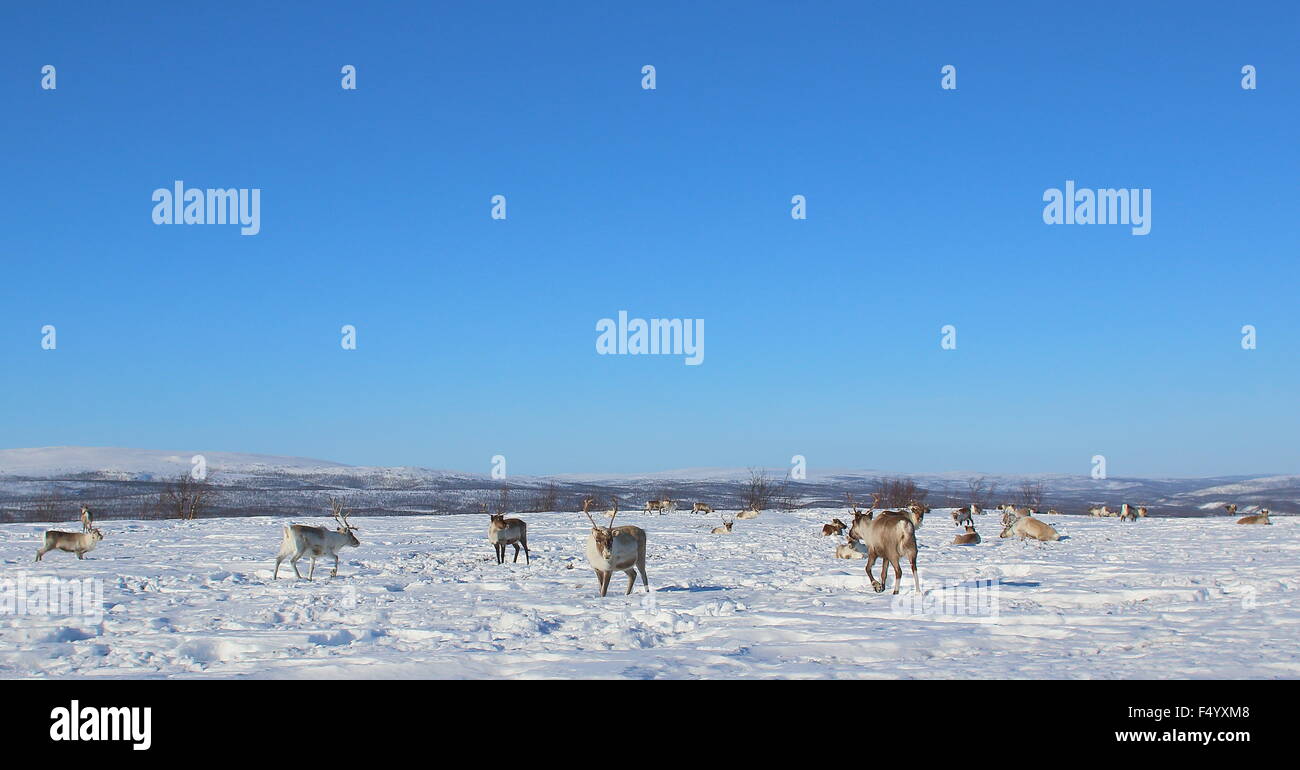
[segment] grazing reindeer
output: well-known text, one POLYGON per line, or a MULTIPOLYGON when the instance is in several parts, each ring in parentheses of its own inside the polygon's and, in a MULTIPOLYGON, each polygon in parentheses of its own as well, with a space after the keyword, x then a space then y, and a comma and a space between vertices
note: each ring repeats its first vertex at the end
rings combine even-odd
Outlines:
POLYGON ((636 575, 639 570, 646 592, 650 592, 645 566, 647 537, 643 529, 630 525, 614 528, 613 523, 618 511, 618 499, 614 497, 614 508, 610 511, 608 524, 603 527, 596 524, 589 511, 592 499, 583 500, 583 512, 591 522, 592 530, 586 541, 585 552, 598 577, 601 597, 605 597, 613 571, 623 571, 629 576, 629 582, 626 594, 630 595, 635 584, 636 575))
POLYGON ((831 524, 822 525, 822 536, 829 536, 834 535, 836 536, 841 535, 848 526, 844 522, 837 518, 834 518, 831 524))
POLYGON ((47 551, 56 550, 75 553, 78 559, 84 559, 84 554, 94 549, 104 536, 100 530, 92 528, 88 531, 79 533, 51 530, 44 533, 43 546, 37 550, 35 561, 41 561, 47 551))
POLYGON ((1249 515, 1239 519, 1236 523, 1242 525, 1271 525, 1268 509, 1261 509, 1259 514, 1249 515))
POLYGON ((491 517, 488 529, 488 539, 494 548, 498 564, 503 564, 507 545, 514 545, 514 558, 513 563, 517 563, 521 544, 526 557, 526 565, 530 565, 530 555, 527 543, 527 526, 523 520, 515 518, 505 518, 505 510, 500 510, 496 513, 491 513, 487 510, 487 506, 483 503, 482 510, 491 517))
POLYGON ((1042 521, 1029 516, 1020 516, 1009 522, 1004 519, 1004 527, 1000 535, 1001 538, 1018 537, 1023 540, 1027 538, 1043 541, 1056 541, 1061 538, 1055 529, 1042 521))
POLYGON ((692 511, 694 513, 713 513, 714 511, 710 505, 697 502, 693 504, 692 511))
POLYGON ((658 511, 656 512, 675 511, 676 503, 668 498, 663 500, 653 500, 647 501, 644 511, 647 512, 658 511))
POLYGON ((93 528, 93 516, 87 505, 83 504, 80 510, 80 516, 83 527, 83 532, 90 532, 93 528))
POLYGON ((893 565, 895 574, 895 594, 899 593, 902 576, 900 559, 905 556, 909 559, 916 591, 921 592, 916 564, 917 550, 915 531, 922 515, 911 511, 883 513, 872 520, 867 528, 866 536, 862 539, 868 550, 866 572, 876 593, 881 593, 885 590, 889 566, 893 565), (878 556, 882 561, 881 577, 879 581, 870 573, 878 556))
MULTIPOLYGON (((854 502, 851 494, 846 494, 847 501, 851 510, 853 517, 853 523, 849 529, 848 539, 851 541, 865 541, 869 525, 874 516, 874 511, 870 510, 864 513, 857 508, 854 502)), ((872 495, 878 501, 878 496, 872 495)))
POLYGON ((859 542, 851 539, 846 542, 837 545, 835 552, 836 558, 849 559, 861 559, 866 558, 868 551, 866 547, 859 542))
POLYGON ((973 545, 978 544, 982 541, 972 524, 965 525, 965 533, 957 535, 953 541, 953 545, 973 545))
POLYGON ((334 566, 330 573, 331 577, 337 576, 339 564, 338 551, 345 547, 359 547, 360 543, 353 533, 358 530, 349 521, 341 502, 330 498, 332 515, 340 526, 332 531, 325 528, 302 525, 291 525, 284 527, 282 541, 276 558, 273 579, 278 579, 278 570, 284 558, 289 558, 296 576, 302 578, 296 563, 306 555, 311 559, 308 580, 313 580, 316 559, 323 556, 333 556, 334 566))
POLYGON ((969 527, 973 525, 972 511, 970 510, 975 506, 967 506, 953 511, 952 516, 955 525, 960 526, 965 525, 969 527))
POLYGON ((760 514, 760 511, 751 509, 741 511, 736 514, 735 519, 746 520, 757 518, 760 514))

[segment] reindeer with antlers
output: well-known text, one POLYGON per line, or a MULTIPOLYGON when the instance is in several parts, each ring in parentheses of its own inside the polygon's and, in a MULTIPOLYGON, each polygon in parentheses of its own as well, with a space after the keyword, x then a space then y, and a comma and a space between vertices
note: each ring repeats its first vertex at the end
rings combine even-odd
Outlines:
POLYGON ((311 558, 308 581, 313 579, 316 560, 320 557, 333 556, 334 566, 330 573, 331 577, 337 576, 339 564, 338 551, 345 547, 359 547, 360 543, 353 533, 358 529, 348 521, 347 512, 340 501, 330 498, 332 514, 339 526, 334 532, 325 528, 302 525, 291 525, 284 527, 282 541, 276 558, 273 579, 278 579, 278 570, 284 558, 289 558, 297 578, 302 578, 296 563, 306 555, 311 558))
POLYGON ((608 524, 602 527, 596 523, 589 510, 593 501, 589 498, 583 501, 583 512, 591 522, 592 530, 586 541, 585 552, 598 577, 601 597, 605 597, 613 571, 621 571, 629 575, 628 596, 632 593, 638 570, 648 593, 649 589, 645 566, 647 540, 645 531, 639 527, 631 525, 614 528, 613 523, 618 512, 618 498, 614 497, 614 508, 610 511, 608 524))
POLYGON ((490 516, 487 538, 494 548, 498 565, 503 564, 507 545, 514 545, 514 556, 513 563, 517 563, 521 545, 526 557, 526 565, 530 565, 530 555, 527 543, 527 525, 523 520, 515 518, 505 518, 506 498, 503 493, 501 502, 496 513, 489 512, 486 504, 482 504, 482 512, 490 516))
POLYGON ((848 538, 849 542, 860 541, 865 541, 870 524, 874 517, 874 512, 881 500, 881 495, 872 492, 873 501, 871 510, 863 512, 857 508, 852 495, 846 493, 846 499, 853 515, 853 522, 849 528, 848 538))
POLYGON ((723 526, 714 528, 711 530, 711 534, 731 534, 735 519, 728 519, 725 514, 719 514, 723 522, 723 526))

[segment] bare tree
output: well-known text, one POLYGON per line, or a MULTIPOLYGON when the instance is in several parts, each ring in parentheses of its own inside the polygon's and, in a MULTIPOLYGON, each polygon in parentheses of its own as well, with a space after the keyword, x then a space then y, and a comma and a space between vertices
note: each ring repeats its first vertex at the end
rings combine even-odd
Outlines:
POLYGON ((983 509, 987 509, 995 495, 999 483, 995 481, 990 484, 985 476, 967 478, 969 502, 973 503, 983 509))
POLYGON ((550 512, 559 510, 559 490, 556 483, 550 482, 549 484, 536 492, 529 507, 529 512, 550 512))
POLYGON ((159 497, 159 509, 162 516, 191 520, 201 517, 212 508, 216 494, 215 489, 211 483, 211 476, 198 480, 189 472, 184 472, 175 480, 164 485, 159 497))
POLYGON ((918 486, 912 478, 878 478, 875 483, 873 491, 874 495, 878 495, 882 505, 887 508, 893 508, 906 506, 913 502, 923 503, 929 491, 918 486))
POLYGON ((771 503, 784 498, 786 485, 785 480, 778 482, 773 479, 766 470, 758 468, 749 468, 750 477, 747 484, 742 490, 741 494, 742 504, 745 510, 761 511, 767 509, 771 503))
POLYGON ((1021 504, 1030 508, 1036 511, 1040 509, 1042 502, 1044 489, 1042 481, 1037 481, 1023 480, 1020 485, 1020 498, 1021 504))

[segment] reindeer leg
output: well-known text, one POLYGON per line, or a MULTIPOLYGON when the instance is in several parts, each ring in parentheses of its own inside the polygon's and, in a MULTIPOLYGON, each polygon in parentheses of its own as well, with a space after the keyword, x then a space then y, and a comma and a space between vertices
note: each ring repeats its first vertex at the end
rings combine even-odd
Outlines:
POLYGON ((603 599, 606 595, 612 573, 598 570, 597 572, 600 583, 600 595, 603 599))
POLYGON ((316 564, 316 557, 313 555, 311 558, 308 580, 313 581, 315 562, 316 564))
POLYGON ((914 551, 910 557, 911 572, 913 576, 915 589, 918 594, 922 591, 919 583, 919 577, 917 572, 916 559, 916 554, 914 551))
POLYGON ((883 592, 887 586, 887 579, 889 563, 889 557, 882 557, 882 569, 879 583, 875 587, 876 592, 879 593, 883 592))
POLYGON ((339 556, 335 553, 334 560, 334 567, 331 572, 331 577, 336 577, 338 573, 339 563, 339 556))
POLYGON ((43 549, 38 549, 35 561, 41 561, 46 551, 43 549))
POLYGON ((647 593, 651 593, 648 584, 648 579, 646 573, 644 556, 642 554, 637 561, 637 568, 639 571, 647 593))
POLYGON ((635 583, 636 577, 636 571, 630 568, 623 571, 629 576, 629 582, 625 596, 632 593, 635 583))
POLYGON ((278 579, 278 570, 284 557, 278 557, 275 561, 275 567, 273 573, 273 579, 278 579))
POLYGON ((526 565, 530 565, 530 554, 527 543, 526 540, 522 540, 523 547, 526 558, 526 565))
POLYGON ((883 587, 879 586, 875 578, 872 574, 872 570, 877 557, 875 550, 868 548, 867 563, 865 567, 865 571, 872 585, 873 589, 877 592, 883 591, 883 587))
POLYGON ((298 579, 303 579, 298 568, 297 564, 301 557, 302 556, 293 556, 290 560, 294 570, 295 574, 298 579))
POLYGON ((893 565, 895 573, 895 589, 893 593, 896 595, 900 592, 902 574, 901 565, 899 560, 894 560, 893 565))
POLYGON ((520 546, 517 542, 513 544, 514 546, 514 554, 513 563, 517 563, 518 556, 520 552, 520 546))

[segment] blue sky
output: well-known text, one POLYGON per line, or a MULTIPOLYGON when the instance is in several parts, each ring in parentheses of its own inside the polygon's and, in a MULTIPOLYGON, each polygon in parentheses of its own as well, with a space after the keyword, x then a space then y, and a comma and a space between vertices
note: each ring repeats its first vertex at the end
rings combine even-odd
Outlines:
POLYGON ((1288 2, 1189 11, 1177 3, 1103 3, 1090 6, 844 3, 287 4, 224 3, 212 8, 143 3, 24 3, 8 9, 0 55, 3 281, 0 285, 0 446, 97 445, 301 455, 347 462, 488 471, 491 455, 506 455, 510 473, 633 472, 696 466, 782 466, 801 453, 811 467, 1088 473, 1093 454, 1105 454, 1111 476, 1295 472, 1300 463, 1297 183, 1300 68, 1294 55, 1300 12, 1288 2), (232 226, 154 226, 151 193, 180 179, 192 186, 261 188, 261 234, 244 237, 232 226), (1152 233, 1136 238, 1123 226, 1045 226, 1042 193, 1070 179, 1082 187, 1151 188, 1152 233), (595 354, 595 323, 622 310, 643 318, 704 318, 706 361, 595 354), (491 220, 489 199, 507 195, 508 220, 491 220), (339 347, 341 325, 357 326, 358 350, 339 347), (339 88, 344 63, 358 67, 357 91, 339 88), (58 350, 40 349, 42 325, 58 327, 58 350), (957 66, 957 91, 940 89, 940 67, 957 66), (39 88, 43 64, 57 66, 57 91, 39 88), (1258 327, 1258 350, 1240 348, 1242 325, 1258 327), (940 350, 942 325, 957 326, 957 350, 940 350), (789 217, 793 194, 808 197, 808 219, 789 217), (1239 87, 1244 64, 1258 68, 1257 90, 1239 87), (641 89, 642 65, 657 67, 657 90, 641 89))

